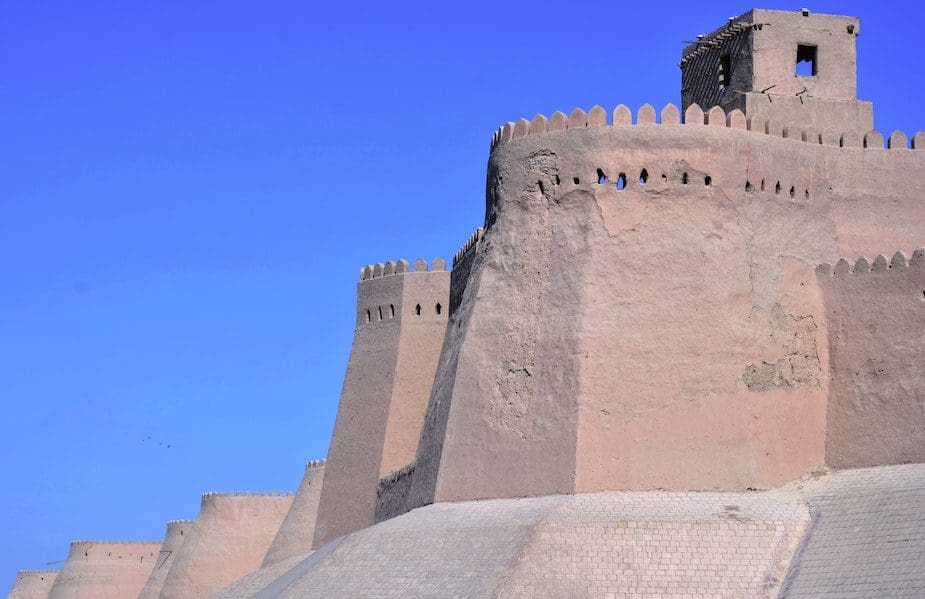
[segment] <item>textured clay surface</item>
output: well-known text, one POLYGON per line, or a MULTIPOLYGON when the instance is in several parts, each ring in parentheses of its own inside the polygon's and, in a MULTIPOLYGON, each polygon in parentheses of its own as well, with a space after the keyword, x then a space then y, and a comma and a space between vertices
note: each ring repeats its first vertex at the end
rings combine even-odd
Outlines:
POLYGON ((52 599, 79 599, 101 597, 116 599, 136 599, 144 586, 157 561, 161 547, 161 542, 142 542, 128 543, 97 541, 76 541, 71 544, 69 554, 54 582, 48 596, 52 599))
POLYGON ((292 496, 254 496, 207 494, 203 496, 201 509, 187 539, 180 548, 163 584, 160 599, 205 599, 226 585, 258 569, 292 503, 292 496))

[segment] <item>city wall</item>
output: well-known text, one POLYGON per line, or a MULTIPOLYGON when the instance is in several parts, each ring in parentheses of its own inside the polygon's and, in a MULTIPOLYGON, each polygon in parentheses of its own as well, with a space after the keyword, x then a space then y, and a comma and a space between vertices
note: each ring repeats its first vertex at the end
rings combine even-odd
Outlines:
POLYGON ((20 570, 17 574, 13 588, 8 596, 8 599, 47 599, 58 572, 55 570, 20 570))
POLYGON ((203 495, 200 511, 184 542, 179 548, 163 584, 160 599, 206 599, 218 590, 241 577, 258 569, 293 501, 292 494, 264 495, 245 493, 208 493, 203 495))
POLYGON ((324 476, 325 460, 314 460, 307 463, 303 477, 292 504, 271 545, 264 558, 261 568, 271 566, 295 556, 310 553, 324 476))
POLYGON ((56 577, 48 595, 49 599, 81 599, 87 597, 103 597, 115 599, 137 599, 157 560, 161 546, 160 541, 72 541, 67 559, 56 577))
POLYGON ((380 478, 407 465, 414 460, 443 339, 449 310, 450 275, 443 260, 437 258, 429 270, 425 260, 416 260, 413 269, 403 260, 363 268, 358 285, 357 326, 327 461, 312 546, 317 547, 332 539, 366 527, 375 522, 377 485, 380 478))
POLYGON ((166 578, 180 548, 188 537, 194 522, 190 520, 174 520, 167 523, 165 539, 161 547, 152 571, 137 599, 159 599, 166 578))
POLYGON ((925 249, 916 249, 910 258, 898 251, 893 257, 860 258, 853 264, 845 260, 820 266, 817 271, 826 305, 831 363, 827 417, 826 462, 838 469, 925 461, 925 367, 925 249))
MULTIPOLYGON (((824 465, 829 352, 823 296, 813 268, 841 256, 883 253, 920 245, 925 219, 925 152, 913 151, 902 132, 890 135, 887 149, 880 132, 824 131, 746 117, 741 112, 689 107, 682 126, 679 111, 669 104, 660 114, 646 104, 636 115, 622 105, 610 116, 601 108, 508 123, 494 135, 489 167, 485 232, 457 311, 452 314, 421 443, 413 487, 413 505, 439 501, 625 489, 738 490, 768 488, 824 465)), ((913 149, 924 146, 920 133, 913 138, 913 149)))

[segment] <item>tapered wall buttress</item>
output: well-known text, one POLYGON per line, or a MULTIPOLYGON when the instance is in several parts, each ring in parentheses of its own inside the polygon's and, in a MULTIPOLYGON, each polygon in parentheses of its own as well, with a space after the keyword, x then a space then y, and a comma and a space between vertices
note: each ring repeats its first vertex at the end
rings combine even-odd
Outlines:
POLYGON ((386 274, 387 268, 363 269, 358 287, 357 327, 326 465, 313 545, 317 547, 332 539, 374 524, 376 515, 376 488, 380 478, 407 465, 415 459, 425 413, 445 333, 448 313, 450 276, 442 260, 437 259, 429 272, 425 260, 416 260, 413 271, 400 266, 396 274, 386 274))

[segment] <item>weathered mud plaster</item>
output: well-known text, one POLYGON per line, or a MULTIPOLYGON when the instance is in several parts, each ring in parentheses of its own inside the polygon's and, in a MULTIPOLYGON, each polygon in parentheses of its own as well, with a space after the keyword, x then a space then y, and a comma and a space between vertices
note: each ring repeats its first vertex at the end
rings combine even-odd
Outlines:
POLYGON ((306 464, 304 475, 293 502, 268 551, 261 567, 264 568, 286 560, 294 556, 309 553, 311 549, 325 469, 325 460, 313 460, 306 464))
POLYGON ((375 523, 377 485, 380 478, 407 465, 414 460, 446 327, 449 304, 450 275, 443 260, 437 258, 429 269, 425 260, 417 260, 412 270, 404 260, 363 268, 358 286, 357 327, 327 460, 313 543, 317 547, 334 538, 375 523))
POLYGON ((17 573, 13 588, 8 596, 8 599, 47 599, 50 591, 58 572, 55 570, 22 570, 17 573))
POLYGON ((831 359, 826 442, 826 462, 840 468, 916 462, 925 462, 925 301, 925 249, 917 249, 908 257, 900 252, 889 258, 882 255, 874 259, 862 258, 853 264, 843 260, 834 265, 822 265, 817 272, 824 292, 831 359))
POLYGON ((75 541, 70 544, 70 551, 47 596, 52 599, 81 599, 87 597, 103 597, 117 599, 134 599, 138 597, 156 562, 161 548, 161 542, 75 541))
POLYGON ((180 548, 188 537, 195 522, 191 520, 176 520, 168 522, 164 541, 161 547, 152 571, 137 599, 158 599, 170 568, 175 560, 180 548))
POLYGON ((292 495, 263 495, 206 493, 202 498, 201 508, 187 538, 179 549, 164 581, 160 595, 161 599, 205 599, 226 585, 258 569, 293 501, 292 495))

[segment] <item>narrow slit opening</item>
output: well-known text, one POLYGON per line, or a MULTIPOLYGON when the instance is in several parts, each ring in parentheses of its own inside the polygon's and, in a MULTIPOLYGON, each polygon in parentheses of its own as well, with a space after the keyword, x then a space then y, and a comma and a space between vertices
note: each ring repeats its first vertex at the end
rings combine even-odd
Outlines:
POLYGON ((597 171, 598 184, 603 185, 607 183, 607 178, 606 174, 601 170, 603 169, 598 168, 597 171))
POLYGON ((621 172, 618 176, 616 183, 617 190, 621 190, 625 189, 626 185, 626 174, 621 172))
POLYGON ((640 184, 646 184, 649 176, 647 171, 644 167, 640 174, 639 180, 640 184))

